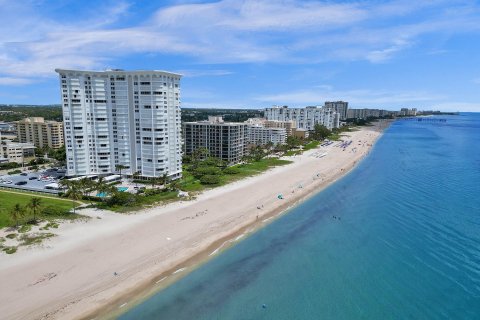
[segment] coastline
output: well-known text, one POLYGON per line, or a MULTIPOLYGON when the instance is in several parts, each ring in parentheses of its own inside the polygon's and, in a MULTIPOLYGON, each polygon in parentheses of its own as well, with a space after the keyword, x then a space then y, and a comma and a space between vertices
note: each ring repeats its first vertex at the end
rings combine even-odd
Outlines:
MULTIPOLYGON (((285 213, 291 208, 313 196, 347 174, 366 156, 385 129, 377 125, 370 127, 364 127, 357 131, 347 133, 355 143, 344 152, 334 144, 325 151, 329 154, 324 157, 315 157, 319 149, 310 150, 294 158, 294 163, 203 193, 194 201, 177 203, 158 208, 148 209, 136 216, 128 216, 117 219, 124 222, 113 227, 106 233, 98 230, 76 245, 72 241, 67 245, 53 244, 46 256, 42 257, 45 251, 27 253, 6 267, 0 268, 0 280, 4 283, 1 297, 5 303, 0 308, 0 317, 24 319, 29 318, 55 319, 62 318, 100 318, 117 315, 137 302, 175 281, 245 236, 285 213), (36 263, 41 263, 40 271, 19 283, 20 276, 12 277, 22 269, 27 270, 35 267, 36 263), (39 286, 31 282, 48 269, 52 269, 55 276, 41 282, 39 286), (32 305, 22 303, 22 297, 36 297, 40 294, 42 299, 27 299, 32 305), (357 141, 365 141, 356 152, 351 151, 357 145, 357 141), (286 195, 284 200, 274 198, 276 193, 286 195), (65 265, 62 261, 72 258, 71 265, 65 265), (96 271, 90 270, 97 262, 100 268, 96 271), (118 276, 112 276, 111 270, 118 270, 118 276), (263 187, 256 191, 252 184, 263 187), (255 203, 261 205, 263 209, 256 209, 255 203), (80 275, 77 281, 72 280, 76 275, 80 275)), ((70 231, 70 239, 82 232, 73 226, 70 231)))

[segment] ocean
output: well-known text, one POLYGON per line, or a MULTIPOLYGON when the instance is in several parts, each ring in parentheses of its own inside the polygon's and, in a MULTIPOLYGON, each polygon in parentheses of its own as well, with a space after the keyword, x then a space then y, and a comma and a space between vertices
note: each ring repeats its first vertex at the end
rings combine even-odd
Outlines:
POLYGON ((183 278, 122 315, 120 319, 421 319, 480 319, 480 114, 464 113, 457 116, 439 116, 447 122, 423 122, 400 120, 392 124, 363 161, 345 177, 201 266, 183 278))

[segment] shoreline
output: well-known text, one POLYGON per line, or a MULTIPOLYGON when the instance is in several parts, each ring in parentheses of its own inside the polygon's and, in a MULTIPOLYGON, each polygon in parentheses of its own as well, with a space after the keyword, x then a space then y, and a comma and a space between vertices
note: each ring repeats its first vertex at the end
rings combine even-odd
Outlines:
POLYGON ((149 298, 153 295, 165 289, 212 259, 224 251, 229 249, 238 242, 268 225, 289 212, 290 210, 318 194, 349 174, 356 166, 356 164, 346 170, 342 173, 337 175, 334 179, 324 182, 321 187, 306 194, 292 203, 288 202, 274 210, 267 212, 259 219, 242 226, 223 237, 216 240, 207 247, 179 264, 163 272, 139 285, 132 291, 119 296, 108 305, 99 308, 91 313, 81 317, 82 320, 93 319, 114 319, 122 314, 127 310, 136 306, 149 298), (131 308, 121 309, 127 306, 131 308))
MULTIPOLYGON (((92 276, 84 263, 79 267, 73 263, 72 268, 77 267, 86 278, 98 279, 99 283, 92 284, 80 283, 73 284, 67 281, 57 288, 74 290, 74 292, 53 303, 51 299, 46 306, 44 301, 38 301, 37 306, 26 310, 7 310, 11 313, 0 312, 14 318, 40 318, 45 319, 72 318, 91 319, 117 316, 142 301, 171 284, 233 245, 238 241, 280 217, 294 207, 314 196, 352 171, 369 153, 386 128, 377 124, 372 127, 364 127, 357 131, 344 133, 350 136, 368 138, 369 142, 360 153, 349 156, 334 147, 336 143, 330 148, 344 163, 332 156, 319 158, 314 156, 319 149, 313 149, 296 158, 293 163, 283 167, 278 167, 257 176, 252 177, 203 193, 193 202, 185 202, 144 210, 132 225, 127 225, 107 235, 106 242, 115 242, 119 240, 132 240, 133 235, 139 244, 152 246, 143 250, 141 255, 137 252, 135 243, 125 244, 126 253, 134 252, 137 256, 129 258, 115 252, 115 257, 110 257, 112 264, 121 261, 125 266, 115 278, 103 272, 111 266, 107 264, 102 266, 102 271, 92 276), (278 181, 284 182, 282 186, 292 190, 291 194, 285 193, 286 200, 272 199, 271 190, 263 190, 252 194, 249 187, 253 184, 273 185, 278 181), (238 206, 231 208, 232 202, 222 203, 222 196, 233 198, 236 192, 246 197, 256 195, 255 202, 265 204, 265 209, 258 210, 249 203, 244 206, 237 200, 238 206), (332 173, 327 169, 324 180, 317 174, 310 182, 304 183, 304 179, 310 175, 301 168, 318 168, 318 162, 324 162, 333 168, 340 169, 332 173), (168 235, 169 225, 184 233, 179 243, 173 244, 168 236, 165 242, 156 232, 155 227, 167 232, 161 236, 168 235), (137 239, 143 232, 164 243, 151 244, 145 239, 137 239), (281 174, 292 179, 300 178, 299 173, 303 174, 301 183, 279 179, 281 174), (204 217, 195 218, 193 214, 204 207, 204 217), (192 216, 193 221, 187 226, 182 220, 192 216), (221 209, 211 217, 207 209, 221 209), (185 215, 189 210, 191 215, 179 220, 179 215, 185 215), (208 223, 197 221, 204 218, 209 219, 208 223), (123 229, 127 235, 123 237, 123 229)), ((93 249, 94 253, 88 257, 91 261, 104 256, 113 246, 107 246, 103 248, 93 249)), ((45 281, 44 290, 54 296, 56 276, 52 280, 45 281)), ((5 289, 24 289, 18 292, 30 293, 33 289, 16 288, 12 279, 5 289)), ((54 258, 64 255, 68 258, 76 248, 64 250, 54 258)), ((101 235, 85 240, 90 245, 94 245, 94 241, 102 240, 101 235)), ((18 260, 28 266, 36 263, 35 259, 18 260)), ((5 276, 5 269, 0 269, 0 280, 5 276)))

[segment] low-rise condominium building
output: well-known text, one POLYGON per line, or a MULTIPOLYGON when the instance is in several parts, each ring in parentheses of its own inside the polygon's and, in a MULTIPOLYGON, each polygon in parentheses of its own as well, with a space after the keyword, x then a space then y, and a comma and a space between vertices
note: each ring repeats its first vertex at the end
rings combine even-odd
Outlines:
POLYGON ((247 142, 247 125, 243 123, 224 122, 221 117, 209 117, 208 121, 187 122, 183 123, 183 148, 184 154, 188 156, 193 154, 198 148, 206 148, 210 156, 222 159, 230 165, 240 162, 245 154, 247 142))

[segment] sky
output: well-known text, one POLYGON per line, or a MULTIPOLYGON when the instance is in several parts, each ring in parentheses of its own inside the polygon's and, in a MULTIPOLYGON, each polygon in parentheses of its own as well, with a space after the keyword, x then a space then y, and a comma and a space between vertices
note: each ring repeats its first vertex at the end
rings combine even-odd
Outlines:
POLYGON ((243 108, 262 108, 274 105, 288 105, 294 107, 321 105, 326 101, 347 100, 351 108, 381 108, 395 110, 404 107, 450 111, 480 111, 480 2, 467 0, 395 1, 366 0, 346 1, 282 0, 162 1, 144 1, 0 0, 0 104, 60 104, 59 79, 54 69, 104 70, 109 68, 166 70, 182 74, 182 107, 243 108))

